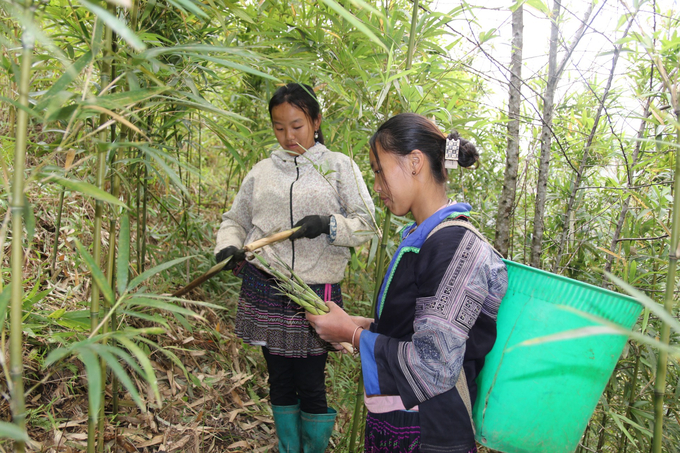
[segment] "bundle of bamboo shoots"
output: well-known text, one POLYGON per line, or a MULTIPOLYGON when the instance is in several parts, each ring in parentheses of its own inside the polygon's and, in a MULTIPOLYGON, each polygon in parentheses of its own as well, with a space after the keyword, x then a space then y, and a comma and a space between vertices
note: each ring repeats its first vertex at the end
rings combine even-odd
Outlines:
POLYGON ((269 265, 263 257, 259 255, 254 255, 267 270, 272 275, 277 279, 277 286, 282 292, 282 294, 288 297, 298 305, 310 313, 317 315, 328 313, 329 309, 325 302, 297 275, 283 263, 291 274, 290 277, 269 265))
MULTIPOLYGON (((284 262, 280 263, 290 272, 290 276, 274 268, 262 257, 256 254, 255 256, 267 271, 277 279, 277 286, 282 292, 282 294, 286 296, 309 313, 316 315, 328 313, 329 309, 327 305, 318 294, 288 267, 284 262)), ((340 344, 348 353, 354 353, 354 349, 350 343, 342 342, 340 344)))

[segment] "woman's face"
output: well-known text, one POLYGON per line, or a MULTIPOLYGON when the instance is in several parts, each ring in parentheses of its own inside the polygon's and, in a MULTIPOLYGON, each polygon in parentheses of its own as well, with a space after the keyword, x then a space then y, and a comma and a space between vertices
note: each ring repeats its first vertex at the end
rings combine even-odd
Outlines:
POLYGON ((405 164, 406 158, 393 153, 385 152, 380 145, 376 145, 378 157, 377 160, 374 153, 370 151, 370 161, 371 167, 375 175, 374 190, 379 194, 380 198, 386 207, 395 215, 403 216, 409 212, 414 199, 413 180, 412 174, 406 169, 408 168, 405 164), (378 163, 379 158, 380 166, 378 163))
POLYGON ((276 137, 282 148, 290 152, 290 154, 302 154, 315 144, 314 132, 318 129, 321 121, 320 117, 313 121, 309 119, 302 110, 288 103, 283 103, 273 108, 271 112, 272 123, 276 137))

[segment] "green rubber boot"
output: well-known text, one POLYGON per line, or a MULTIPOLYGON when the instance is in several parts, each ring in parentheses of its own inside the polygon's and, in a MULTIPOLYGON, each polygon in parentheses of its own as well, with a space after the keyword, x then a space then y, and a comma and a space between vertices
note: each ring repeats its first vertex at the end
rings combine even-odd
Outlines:
POLYGON ((277 436, 279 440, 279 452, 284 453, 300 453, 300 411, 299 404, 290 406, 278 406, 272 405, 273 414, 277 436))
POLYGON ((328 413, 324 414, 311 414, 301 411, 301 418, 302 444, 304 453, 324 453, 328 445, 333 429, 336 416, 336 411, 328 407, 328 413))

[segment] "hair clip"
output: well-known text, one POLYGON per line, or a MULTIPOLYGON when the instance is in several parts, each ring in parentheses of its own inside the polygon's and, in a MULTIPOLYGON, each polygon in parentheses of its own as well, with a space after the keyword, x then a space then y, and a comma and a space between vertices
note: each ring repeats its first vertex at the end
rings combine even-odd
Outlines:
POLYGON ((445 168, 449 169, 453 169, 457 168, 459 151, 460 143, 460 139, 454 139, 446 138, 445 159, 445 168))

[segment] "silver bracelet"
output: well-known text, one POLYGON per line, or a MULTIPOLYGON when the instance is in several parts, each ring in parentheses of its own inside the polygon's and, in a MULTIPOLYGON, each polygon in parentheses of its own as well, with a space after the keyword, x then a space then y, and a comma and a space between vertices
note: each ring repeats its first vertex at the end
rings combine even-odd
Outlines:
MULTIPOLYGON (((352 336, 351 345, 352 343, 353 352, 355 355, 359 353, 359 347, 358 347, 354 345, 354 341, 356 333, 361 327, 362 331, 364 328, 361 326, 357 326, 354 331, 352 336)), ((360 338, 359 336, 359 340, 360 342, 360 338)))

